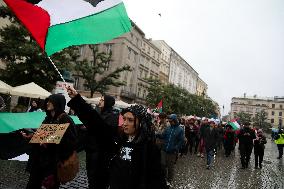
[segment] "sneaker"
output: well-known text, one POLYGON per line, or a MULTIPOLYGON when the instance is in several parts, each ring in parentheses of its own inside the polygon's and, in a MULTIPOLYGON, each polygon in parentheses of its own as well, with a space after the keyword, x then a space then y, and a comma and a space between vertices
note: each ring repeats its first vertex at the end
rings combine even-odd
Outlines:
POLYGON ((278 158, 277 156, 277 159, 281 159, 282 157, 283 156, 279 156, 278 158))
POLYGON ((168 188, 169 188, 169 189, 173 187, 173 186, 170 182, 166 181, 168 182, 166 183, 168 188))
POLYGON ((259 168, 261 169, 262 168, 262 164, 259 164, 259 168))
POLYGON ((197 157, 200 157, 200 153, 197 153, 197 157))
POLYGON ((206 169, 209 170, 210 169, 210 165, 207 165, 206 169))
POLYGON ((202 153, 200 157, 203 158, 204 158, 204 155, 202 153))

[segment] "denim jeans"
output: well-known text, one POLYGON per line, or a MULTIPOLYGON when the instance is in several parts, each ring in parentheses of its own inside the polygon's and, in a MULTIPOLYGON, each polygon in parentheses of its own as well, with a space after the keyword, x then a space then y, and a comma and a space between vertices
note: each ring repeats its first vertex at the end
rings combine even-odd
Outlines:
POLYGON ((207 165, 210 166, 211 166, 213 158, 214 158, 214 150, 213 149, 211 150, 206 150, 207 158, 207 165))

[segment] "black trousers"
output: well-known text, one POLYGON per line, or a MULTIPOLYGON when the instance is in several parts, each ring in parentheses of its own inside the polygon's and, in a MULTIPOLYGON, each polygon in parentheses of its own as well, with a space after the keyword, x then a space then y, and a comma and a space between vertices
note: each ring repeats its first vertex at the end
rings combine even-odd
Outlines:
POLYGON ((279 155, 279 157, 282 157, 283 156, 283 152, 284 144, 277 144, 279 155))
POLYGON ((250 162, 250 157, 252 152, 253 146, 249 145, 242 145, 242 147, 240 147, 241 162, 242 166, 243 167, 247 168, 248 166, 249 160, 250 162))
POLYGON ((259 166, 260 168, 262 165, 262 163, 264 155, 264 150, 259 150, 256 152, 254 152, 255 156, 255 167, 259 166))
POLYGON ((108 167, 108 157, 104 154, 100 152, 93 152, 88 151, 87 153, 86 151, 86 166, 89 188, 90 189, 104 189, 108 188, 108 183, 109 185, 108 178, 109 180, 108 167))

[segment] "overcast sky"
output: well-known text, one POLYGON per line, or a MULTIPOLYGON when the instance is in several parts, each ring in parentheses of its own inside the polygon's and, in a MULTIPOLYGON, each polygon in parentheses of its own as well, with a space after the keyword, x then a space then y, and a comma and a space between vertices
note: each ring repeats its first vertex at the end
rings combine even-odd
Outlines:
POLYGON ((208 93, 211 98, 219 103, 222 112, 222 106, 225 105, 225 115, 230 109, 231 97, 240 97, 245 93, 249 96, 255 95, 264 97, 269 96, 284 96, 284 0, 174 0, 124 0, 129 16, 145 33, 147 38, 151 38, 154 40, 163 39, 187 61, 199 74, 200 78, 204 80, 208 85, 208 93))

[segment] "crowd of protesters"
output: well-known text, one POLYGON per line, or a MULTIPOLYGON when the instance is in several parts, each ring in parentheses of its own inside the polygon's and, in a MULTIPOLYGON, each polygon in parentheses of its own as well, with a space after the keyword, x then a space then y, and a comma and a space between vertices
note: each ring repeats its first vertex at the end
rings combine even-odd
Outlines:
MULTIPOLYGON (((141 105, 134 105, 124 109, 119 113, 112 110, 116 100, 109 95, 102 96, 100 102, 96 108, 87 103, 74 88, 70 87, 66 89, 71 99, 67 104, 83 123, 87 134, 85 138, 86 166, 89 188, 109 189, 130 189, 171 188, 175 174, 175 165, 178 161, 182 161, 183 156, 195 156, 206 160, 205 168, 210 171, 217 153, 221 153, 228 158, 235 150, 237 142, 241 158, 240 163, 242 169, 246 169, 250 165, 251 153, 254 148, 255 169, 262 168, 265 145, 267 141, 262 129, 252 129, 249 123, 244 123, 237 129, 231 125, 217 119, 192 116, 179 116, 173 113, 153 113, 141 105), (123 124, 119 126, 119 116, 122 116, 123 124)), ((64 96, 60 95, 51 95, 45 102, 46 117, 43 123, 70 123, 70 124, 59 145, 53 144, 34 144, 30 155, 29 166, 30 177, 27 188, 45 188, 54 189, 59 188, 58 171, 57 167, 70 157, 76 148, 77 134, 72 119, 63 111, 66 103, 64 96)), ((278 133, 273 135, 279 151, 279 160, 283 155, 284 137, 283 130, 279 129, 278 133)), ((35 111, 39 109, 33 101, 30 111, 35 111)), ((23 137, 29 140, 33 136, 22 133, 23 137)))

